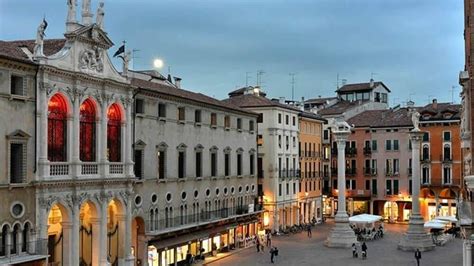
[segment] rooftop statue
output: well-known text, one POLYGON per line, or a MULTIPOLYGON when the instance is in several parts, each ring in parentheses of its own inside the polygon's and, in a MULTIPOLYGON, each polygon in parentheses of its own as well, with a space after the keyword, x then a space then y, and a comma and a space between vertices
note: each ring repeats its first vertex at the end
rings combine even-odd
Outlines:
POLYGON ((96 21, 97 26, 101 29, 103 29, 103 22, 105 13, 104 10, 104 2, 100 2, 97 10, 96 21))
POLYGON ((414 128, 413 131, 420 131, 419 126, 420 113, 416 112, 418 111, 413 111, 412 115, 411 117, 414 128))
POLYGON ((33 53, 35 57, 39 57, 44 56, 43 49, 44 39, 45 35, 45 31, 47 27, 48 24, 44 18, 43 20, 38 27, 37 32, 37 34, 35 42, 34 51, 33 53))

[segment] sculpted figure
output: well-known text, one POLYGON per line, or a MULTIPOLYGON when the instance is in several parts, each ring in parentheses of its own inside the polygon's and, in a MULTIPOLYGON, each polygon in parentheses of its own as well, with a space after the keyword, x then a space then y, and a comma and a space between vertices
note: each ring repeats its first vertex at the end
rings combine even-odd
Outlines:
POLYGON ((96 19, 96 23, 100 29, 103 29, 103 22, 105 13, 104 10, 104 2, 100 2, 97 11, 96 19))
POLYGON ((45 31, 47 27, 47 23, 45 19, 43 19, 37 30, 37 34, 35 42, 34 51, 34 56, 44 56, 43 52, 43 48, 45 33, 45 31))
POLYGON ((413 112, 411 117, 414 128, 413 131, 420 131, 419 127, 419 123, 420 115, 417 111, 415 111, 413 112))
POLYGON ((69 22, 75 22, 76 20, 76 11, 77 1, 75 0, 67 0, 68 9, 68 13, 67 20, 69 22))

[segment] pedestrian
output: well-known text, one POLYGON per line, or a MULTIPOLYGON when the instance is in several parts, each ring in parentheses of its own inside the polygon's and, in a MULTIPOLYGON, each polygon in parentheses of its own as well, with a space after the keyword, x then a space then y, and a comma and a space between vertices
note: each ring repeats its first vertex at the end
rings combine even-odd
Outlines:
POLYGON ((312 232, 311 225, 308 225, 307 228, 307 232, 308 238, 311 238, 312 236, 312 232))
POLYGON ((415 252, 415 258, 417 262, 417 266, 421 265, 420 264, 421 257, 421 253, 418 248, 415 252))
POLYGON ((189 250, 188 249, 186 256, 186 261, 187 265, 190 265, 188 266, 192 265, 192 256, 189 250))
POLYGON ((271 247, 271 242, 272 240, 271 239, 272 237, 270 232, 268 232, 267 235, 267 244, 266 242, 267 246, 267 247, 271 247))
POLYGON ((362 250, 362 257, 363 259, 367 258, 367 246, 365 242, 364 241, 361 248, 362 250))
POLYGON ((270 251, 271 259, 271 263, 274 263, 275 250, 274 247, 271 247, 270 251))
POLYGON ((357 252, 357 248, 356 243, 353 243, 352 246, 352 252, 353 258, 357 258, 358 256, 357 252))
POLYGON ((258 254, 260 251, 260 240, 258 236, 256 236, 256 247, 258 254))
POLYGON ((278 258, 279 252, 279 251, 277 247, 275 245, 274 250, 275 258, 275 260, 277 256, 278 258))

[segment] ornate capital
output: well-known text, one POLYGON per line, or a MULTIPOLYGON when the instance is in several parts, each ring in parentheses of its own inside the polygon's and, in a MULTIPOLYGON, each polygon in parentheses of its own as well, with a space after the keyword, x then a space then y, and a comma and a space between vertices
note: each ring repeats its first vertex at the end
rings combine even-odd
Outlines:
POLYGON ((80 89, 76 87, 71 88, 67 87, 66 90, 66 92, 69 96, 72 102, 75 103, 76 101, 80 103, 84 97, 86 92, 88 89, 87 87, 83 89, 80 89))
POLYGON ((59 198, 56 196, 50 196, 46 198, 43 197, 39 198, 39 204, 41 208, 47 210, 48 212, 51 208, 53 204, 53 203, 57 202, 59 198))
POLYGON ((120 99, 124 108, 127 109, 128 109, 128 108, 132 103, 133 101, 131 97, 129 97, 121 96, 120 99))
POLYGON ((41 82, 40 81, 39 86, 40 91, 45 92, 48 96, 51 95, 51 94, 56 87, 56 84, 52 85, 49 83, 45 82, 41 82))

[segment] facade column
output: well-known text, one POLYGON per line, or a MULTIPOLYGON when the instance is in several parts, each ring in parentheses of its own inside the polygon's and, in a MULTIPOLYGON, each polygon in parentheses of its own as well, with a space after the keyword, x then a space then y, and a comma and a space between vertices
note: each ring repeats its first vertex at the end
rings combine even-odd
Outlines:
POLYGON ((338 173, 338 209, 335 218, 335 226, 332 230, 325 243, 326 246, 331 247, 339 247, 348 248, 357 241, 354 231, 350 228, 348 216, 346 210, 345 185, 345 152, 346 140, 351 133, 349 128, 341 127, 337 124, 335 124, 339 127, 334 130, 334 134, 337 145, 338 153, 337 161, 338 173))
POLYGON ((107 104, 108 103, 104 102, 101 105, 101 116, 99 124, 100 129, 99 132, 97 142, 98 140, 98 160, 100 164, 100 167, 101 175, 104 179, 108 174, 108 169, 107 144, 107 125, 108 121, 107 112, 107 104))
POLYGON ((10 228, 10 230, 8 230, 8 232, 6 236, 6 244, 5 257, 9 258, 11 256, 11 252, 12 240, 12 233, 13 228, 10 228))
POLYGON ((73 110, 72 127, 72 140, 70 143, 70 147, 72 150, 72 155, 71 159, 72 163, 72 176, 78 176, 81 174, 80 155, 80 102, 80 98, 76 97, 73 101, 73 107, 72 105, 73 110))
POLYGON ((99 245, 101 252, 100 250, 99 257, 99 266, 103 266, 107 265, 108 261, 107 259, 108 257, 107 235, 108 231, 107 226, 107 222, 108 200, 104 197, 103 196, 100 208, 100 212, 99 233, 99 245))
POLYGON ((101 246, 100 238, 101 232, 101 218, 96 217, 90 219, 92 230, 92 257, 91 264, 94 265, 102 265, 98 262, 100 262, 101 253, 106 253, 106 247, 108 246, 101 246))
POLYGON ((39 174, 40 177, 49 176, 48 157, 47 151, 48 137, 48 119, 47 115, 48 111, 48 99, 46 90, 45 85, 40 85, 39 96, 37 110, 37 118, 39 122, 38 142, 39 144, 39 154, 38 158, 39 174))
POLYGON ((126 125, 125 129, 126 133, 124 137, 125 139, 125 150, 124 161, 126 165, 126 171, 125 175, 129 177, 130 177, 134 176, 133 167, 134 161, 133 163, 132 156, 133 147, 132 138, 132 132, 133 120, 132 115, 133 101, 131 97, 131 95, 128 96, 130 97, 126 100, 128 104, 125 104, 126 120, 126 125))
POLYGON ((71 264, 72 265, 79 265, 80 261, 79 247, 80 237, 79 235, 80 231, 80 208, 77 202, 76 201, 73 205, 71 221, 71 243, 70 247, 71 247, 70 253, 71 259, 70 258, 71 264))
POLYGON ((123 238, 124 240, 124 252, 125 264, 126 266, 130 266, 134 265, 135 258, 132 254, 131 252, 131 248, 132 244, 131 245, 132 231, 132 216, 131 203, 131 199, 127 199, 125 205, 126 210, 124 223, 125 230, 125 234, 123 238))
POLYGON ((73 265, 71 260, 72 258, 72 245, 71 247, 72 241, 71 236, 72 226, 72 222, 62 222, 61 225, 63 233, 62 244, 63 256, 62 261, 63 265, 73 265))
POLYGON ((431 238, 430 234, 427 234, 424 229, 424 220, 420 213, 420 204, 419 200, 420 188, 420 150, 421 142, 424 134, 425 133, 416 128, 409 132, 412 145, 412 165, 413 169, 412 176, 412 213, 410 217, 408 230, 402 237, 398 245, 398 248, 405 251, 415 251, 417 248, 421 251, 426 251, 434 249, 434 245, 431 238))
POLYGON ((20 230, 16 232, 18 233, 13 237, 16 237, 16 245, 17 243, 16 247, 17 253, 18 255, 22 253, 22 246, 23 240, 22 235, 23 231, 22 230, 20 230))

